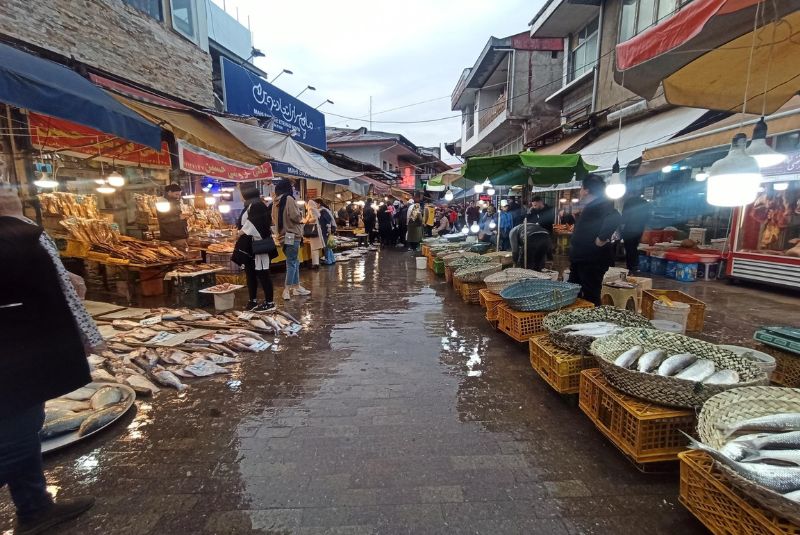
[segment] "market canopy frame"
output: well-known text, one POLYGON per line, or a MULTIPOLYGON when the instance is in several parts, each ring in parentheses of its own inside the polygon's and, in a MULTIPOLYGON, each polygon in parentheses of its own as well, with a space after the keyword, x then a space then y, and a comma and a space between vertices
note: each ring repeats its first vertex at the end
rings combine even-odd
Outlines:
POLYGON ((523 152, 518 154, 496 156, 476 157, 470 158, 462 169, 463 174, 466 179, 481 182, 487 179, 495 186, 532 185, 549 185, 565 183, 570 181, 574 178, 581 179, 598 167, 586 163, 579 154, 566 154, 556 155, 540 154, 533 152, 523 152))

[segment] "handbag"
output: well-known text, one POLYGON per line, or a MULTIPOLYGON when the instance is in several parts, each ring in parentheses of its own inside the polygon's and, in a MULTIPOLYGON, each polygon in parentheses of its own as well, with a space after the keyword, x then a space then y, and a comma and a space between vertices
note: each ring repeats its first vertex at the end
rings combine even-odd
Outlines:
POLYGON ((253 259, 252 246, 252 237, 248 235, 240 235, 237 240, 230 258, 231 262, 240 266, 244 265, 253 259))
POLYGON ((303 227, 303 237, 308 238, 315 238, 319 236, 318 232, 317 223, 312 223, 310 224, 305 224, 303 227))

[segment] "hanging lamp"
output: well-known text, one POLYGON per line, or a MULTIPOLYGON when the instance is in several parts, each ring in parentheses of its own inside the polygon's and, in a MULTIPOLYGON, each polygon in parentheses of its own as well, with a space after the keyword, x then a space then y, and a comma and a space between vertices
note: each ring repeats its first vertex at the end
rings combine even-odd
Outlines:
POLYGON ((781 153, 776 151, 769 146, 766 141, 768 127, 764 117, 762 116, 754 127, 752 140, 746 151, 747 156, 754 157, 760 168, 771 167, 779 164, 783 162, 787 159, 787 155, 781 153))
POLYGON ((158 212, 164 213, 169 212, 171 205, 169 201, 165 200, 160 200, 155 202, 155 207, 158 212))
POLYGON ((773 183, 773 189, 776 191, 783 191, 787 190, 789 185, 788 182, 775 182, 777 183, 773 183))
POLYGON ((473 223, 470 227, 470 231, 473 233, 477 233, 480 231, 480 227, 477 223, 473 223))
POLYGON ((108 176, 106 180, 109 185, 113 187, 118 188, 124 186, 125 182, 125 178, 115 170, 108 176))
POLYGON ((740 133, 733 138, 728 155, 714 163, 709 171, 707 191, 707 202, 714 206, 728 207, 743 206, 755 201, 762 176, 757 161, 746 153, 747 137, 740 133))
POLYGON ((454 195, 449 186, 448 186, 446 191, 444 195, 444 200, 448 202, 452 201, 454 197, 454 195))
POLYGON ((622 180, 620 174, 620 166, 619 161, 617 158, 612 167, 612 172, 610 180, 606 186, 605 191, 607 197, 614 200, 619 199, 625 195, 626 190, 626 186, 622 180))

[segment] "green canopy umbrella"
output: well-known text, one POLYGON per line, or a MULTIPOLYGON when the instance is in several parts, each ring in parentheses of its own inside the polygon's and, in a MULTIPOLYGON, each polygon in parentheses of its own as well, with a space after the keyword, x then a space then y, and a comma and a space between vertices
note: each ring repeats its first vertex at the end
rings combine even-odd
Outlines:
POLYGON ((428 187, 439 187, 453 184, 454 182, 463 183, 464 178, 460 169, 452 169, 436 175, 428 181, 428 187))
POLYGON ((494 185, 519 185, 526 184, 549 185, 568 182, 574 178, 581 179, 598 167, 585 163, 579 154, 541 155, 534 152, 523 152, 518 154, 470 158, 462 168, 463 176, 474 181, 482 181, 488 178, 494 185))

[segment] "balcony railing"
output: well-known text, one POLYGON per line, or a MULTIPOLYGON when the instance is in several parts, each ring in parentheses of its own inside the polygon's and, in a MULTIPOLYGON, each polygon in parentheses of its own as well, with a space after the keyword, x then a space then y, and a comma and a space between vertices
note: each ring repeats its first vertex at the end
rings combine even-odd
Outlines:
POLYGON ((501 94, 495 103, 487 109, 482 111, 479 117, 479 128, 481 132, 506 109, 507 100, 505 94, 501 94))
POLYGON ((471 139, 474 135, 474 124, 467 126, 466 131, 465 139, 471 139))

